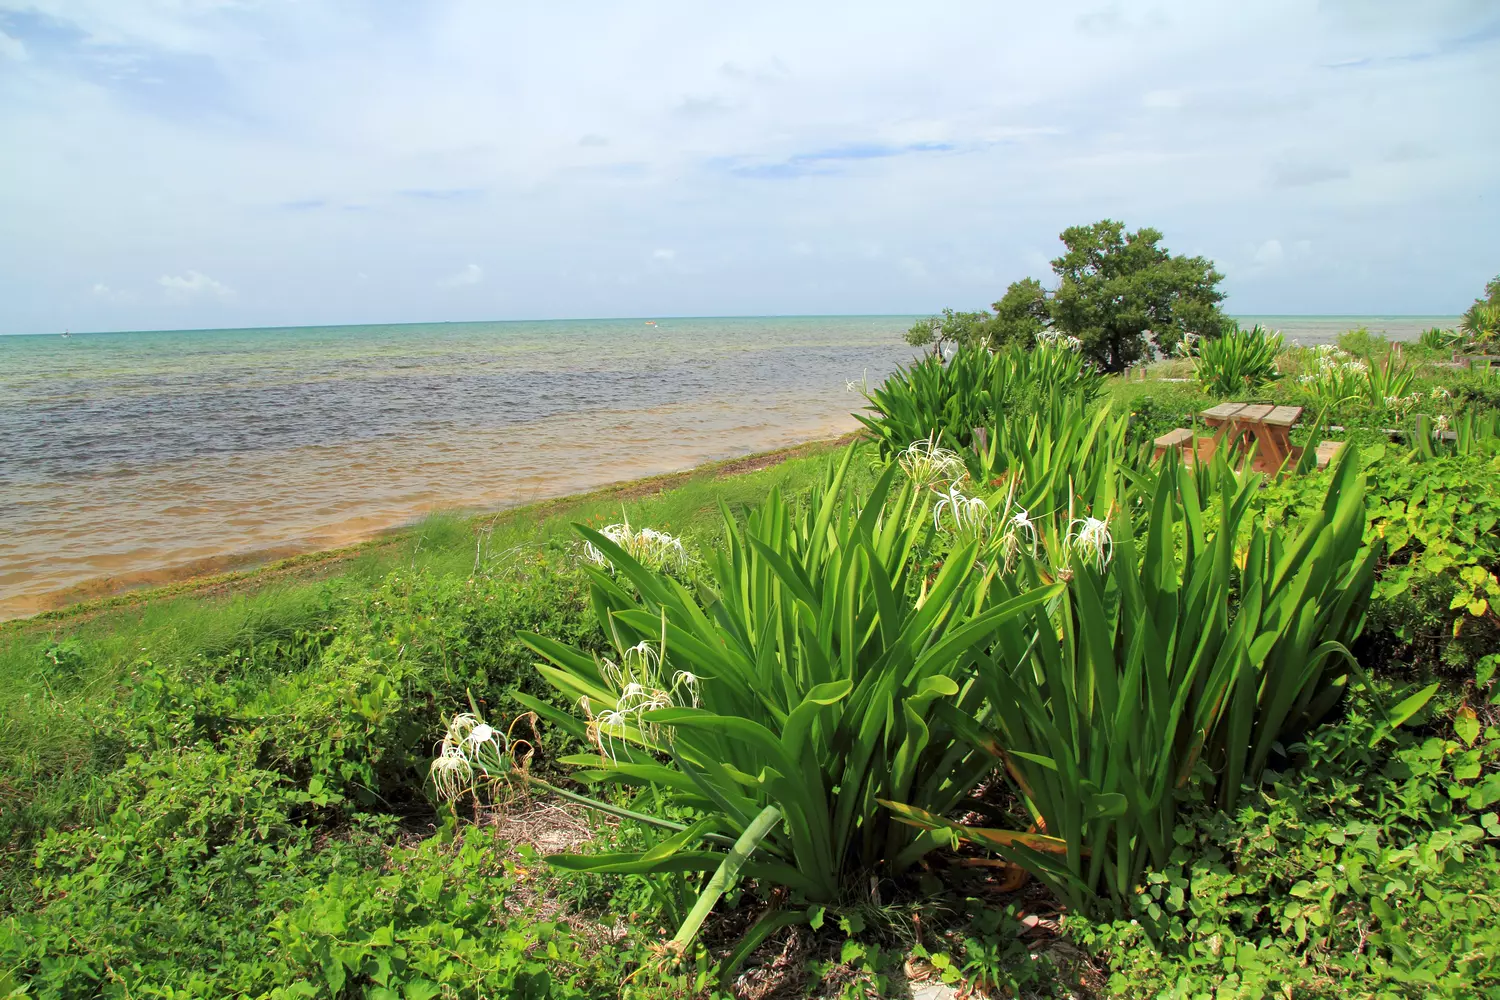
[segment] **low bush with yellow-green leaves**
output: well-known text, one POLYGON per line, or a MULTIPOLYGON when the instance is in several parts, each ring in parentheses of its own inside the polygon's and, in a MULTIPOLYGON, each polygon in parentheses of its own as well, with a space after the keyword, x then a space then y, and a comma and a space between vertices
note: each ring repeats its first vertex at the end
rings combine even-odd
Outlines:
MULTIPOLYGON (((1481 453, 1436 455, 1409 462, 1395 446, 1379 446, 1364 453, 1369 506, 1368 535, 1384 544, 1377 566, 1370 623, 1362 653, 1380 661, 1385 672, 1445 675, 1474 682, 1489 695, 1500 651, 1500 544, 1500 459, 1481 453)), ((1268 489, 1259 500, 1273 518, 1295 518, 1322 494, 1325 475, 1288 478, 1268 489)))
POLYGON ((1389 730, 1361 704, 1341 724, 1288 747, 1291 762, 1230 813, 1200 809, 1178 829, 1171 858, 1148 875, 1128 918, 1103 925, 1070 918, 1066 928, 1077 942, 1109 958, 1108 995, 1129 1000, 1175 996, 1249 1000, 1268 996, 1381 998, 1500 998, 1500 925, 1494 917, 1500 902, 1500 727, 1461 705, 1450 728, 1438 724, 1420 732, 1389 730))

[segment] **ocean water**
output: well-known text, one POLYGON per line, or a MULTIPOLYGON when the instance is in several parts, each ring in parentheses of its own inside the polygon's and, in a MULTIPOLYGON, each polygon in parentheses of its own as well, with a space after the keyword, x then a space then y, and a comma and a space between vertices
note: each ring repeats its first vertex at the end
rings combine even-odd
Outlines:
POLYGON ((0 337, 0 618, 25 614, 76 598, 358 540, 440 508, 498 508, 845 432, 858 426, 849 413, 864 402, 845 390, 848 380, 879 379, 914 353, 900 338, 912 317, 554 321, 0 337))
MULTIPOLYGON (((877 381, 914 354, 900 337, 913 317, 797 317, 472 323, 0 337, 0 618, 31 613, 69 600, 359 540, 437 509, 503 507, 853 430, 860 398, 845 391, 849 380, 877 381)), ((1410 340, 1430 325, 1452 326, 1453 317, 1241 317, 1282 330, 1287 339, 1318 344, 1358 325, 1410 340)))
POLYGON ((1422 332, 1432 327, 1451 329, 1457 325, 1459 316, 1319 316, 1268 315, 1264 316, 1235 316, 1242 327, 1258 324, 1269 329, 1281 331, 1287 344, 1306 346, 1335 342, 1341 333, 1363 327, 1373 334, 1382 335, 1397 341, 1416 341, 1422 332))

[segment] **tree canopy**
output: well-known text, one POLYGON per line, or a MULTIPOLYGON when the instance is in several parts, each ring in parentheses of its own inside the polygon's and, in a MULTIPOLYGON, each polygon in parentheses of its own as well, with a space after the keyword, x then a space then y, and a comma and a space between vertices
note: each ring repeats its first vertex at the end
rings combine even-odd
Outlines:
POLYGON ((1171 254, 1161 243, 1162 233, 1150 227, 1128 232, 1121 222, 1106 219, 1092 225, 1069 227, 1060 236, 1066 251, 1050 263, 1058 283, 1050 292, 1035 277, 1013 282, 991 312, 959 313, 945 309, 943 317, 919 322, 907 336, 914 343, 931 343, 932 339, 987 343, 991 348, 1012 343, 1033 344, 1038 334, 1050 329, 1078 338, 1087 357, 1105 371, 1119 371, 1148 355, 1153 348, 1170 354, 1185 334, 1217 336, 1227 322, 1218 307, 1224 296, 1216 287, 1223 277, 1207 258, 1171 254), (927 339, 913 339, 924 332, 927 339))
POLYGON ((1216 287, 1222 277, 1204 257, 1175 256, 1159 245, 1163 234, 1148 227, 1129 234, 1121 223, 1106 219, 1091 226, 1069 227, 1060 236, 1067 250, 1051 264, 1060 281, 1051 299, 1052 324, 1083 342, 1085 352, 1107 371, 1119 371, 1143 357, 1151 345, 1170 354, 1185 333, 1216 336, 1222 329, 1223 317, 1217 306, 1224 296, 1216 287))

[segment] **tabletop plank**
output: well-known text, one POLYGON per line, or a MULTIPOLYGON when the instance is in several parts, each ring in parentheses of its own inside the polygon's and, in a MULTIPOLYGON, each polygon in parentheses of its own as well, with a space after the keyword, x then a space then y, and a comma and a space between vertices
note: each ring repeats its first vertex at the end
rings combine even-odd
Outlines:
POLYGON ((1199 414, 1206 420, 1226 420, 1236 416, 1244 408, 1245 404, 1233 403, 1224 403, 1203 411, 1199 414))
POLYGON ((1269 404, 1244 405, 1234 416, 1235 421, 1261 422, 1276 408, 1269 404))
POLYGON ((1279 426, 1290 426, 1296 423, 1303 411, 1303 407, 1289 406, 1277 406, 1264 418, 1263 423, 1279 426))

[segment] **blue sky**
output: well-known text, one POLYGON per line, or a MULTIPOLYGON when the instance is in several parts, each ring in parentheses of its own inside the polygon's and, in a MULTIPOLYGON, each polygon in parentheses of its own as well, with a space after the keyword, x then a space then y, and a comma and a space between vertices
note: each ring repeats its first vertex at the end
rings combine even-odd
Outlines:
POLYGON ((542 317, 916 312, 987 305, 1021 276, 1047 277, 1060 229, 1108 216, 1164 230, 1168 247, 1217 260, 1235 313, 1456 313, 1500 267, 1500 4, 1488 0, 1097 3, 685 3, 304 2, 241 0, 0 0, 0 333, 542 317))

